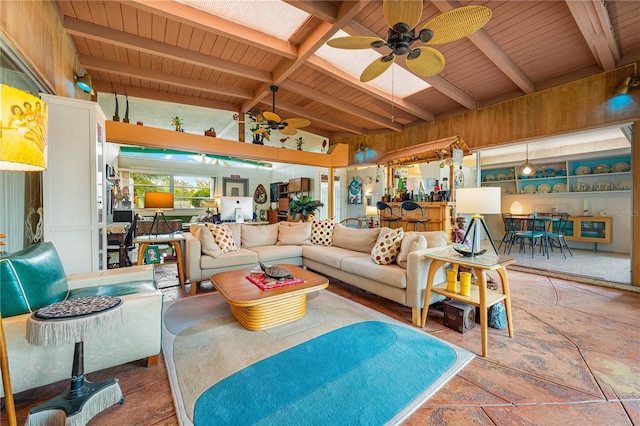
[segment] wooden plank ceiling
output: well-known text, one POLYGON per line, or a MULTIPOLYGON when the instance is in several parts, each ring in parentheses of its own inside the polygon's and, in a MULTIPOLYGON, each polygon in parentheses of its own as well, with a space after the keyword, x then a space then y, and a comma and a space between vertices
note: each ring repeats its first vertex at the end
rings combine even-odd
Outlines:
MULTIPOLYGON (((484 28, 467 38, 435 47, 445 56, 446 66, 438 76, 423 78, 431 87, 402 99, 365 84, 313 53, 340 29, 354 35, 373 35, 386 39, 387 28, 380 1, 324 1, 285 0, 312 15, 288 42, 175 2, 154 0, 104 1, 61 0, 57 3, 63 17, 64 27, 76 45, 81 65, 91 74, 96 89, 101 92, 126 92, 132 96, 240 112, 256 107, 262 110, 272 110, 272 100, 268 85, 277 84, 276 111, 283 117, 305 117, 313 123, 304 130, 326 137, 402 131, 405 127, 524 95, 544 88, 640 61, 640 1, 565 0, 489 1, 425 0, 419 28, 428 20, 455 7, 480 3, 492 9, 493 17, 484 28)), ((404 57, 395 62, 405 68, 404 57)))

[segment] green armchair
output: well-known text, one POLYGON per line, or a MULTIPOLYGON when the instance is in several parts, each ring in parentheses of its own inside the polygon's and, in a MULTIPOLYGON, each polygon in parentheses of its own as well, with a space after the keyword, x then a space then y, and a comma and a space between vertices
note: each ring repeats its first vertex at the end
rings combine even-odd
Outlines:
POLYGON ((0 311, 4 328, 13 392, 16 393, 69 378, 74 348, 73 344, 50 346, 37 346, 29 344, 26 338, 26 324, 29 317, 35 310, 59 301, 85 296, 106 295, 120 297, 123 301, 125 323, 118 331, 84 341, 84 354, 85 372, 89 373, 140 359, 146 359, 148 365, 156 364, 161 348, 162 295, 156 286, 153 265, 139 266, 66 276, 58 254, 51 242, 38 244, 0 258, 0 311))

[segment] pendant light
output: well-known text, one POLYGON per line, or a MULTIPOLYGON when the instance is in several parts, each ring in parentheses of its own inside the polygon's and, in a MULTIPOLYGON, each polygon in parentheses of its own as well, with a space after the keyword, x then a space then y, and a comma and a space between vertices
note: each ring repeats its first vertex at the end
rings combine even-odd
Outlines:
POLYGON ((528 155, 528 144, 526 144, 526 158, 525 162, 516 169, 517 172, 522 175, 527 176, 533 175, 538 169, 539 167, 529 162, 528 155))

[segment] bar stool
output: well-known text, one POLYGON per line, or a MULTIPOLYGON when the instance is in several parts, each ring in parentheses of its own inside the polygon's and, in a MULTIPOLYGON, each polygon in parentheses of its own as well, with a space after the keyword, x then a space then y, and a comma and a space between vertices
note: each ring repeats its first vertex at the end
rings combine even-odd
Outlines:
POLYGON ((414 231, 417 231, 417 225, 421 223, 426 232, 426 223, 430 219, 424 217, 424 208, 417 203, 413 201, 408 200, 401 203, 401 215, 403 220, 408 224, 412 223, 414 226, 414 231), (415 216, 408 217, 404 215, 404 211, 413 211, 419 209, 421 213, 419 217, 415 216))
POLYGON ((391 222, 395 223, 397 228, 400 217, 396 216, 392 214, 392 207, 384 202, 380 201, 375 204, 379 212, 381 226, 385 222, 387 222, 388 226, 391 227, 391 222), (389 211, 388 215, 384 216, 383 212, 388 209, 389 211))

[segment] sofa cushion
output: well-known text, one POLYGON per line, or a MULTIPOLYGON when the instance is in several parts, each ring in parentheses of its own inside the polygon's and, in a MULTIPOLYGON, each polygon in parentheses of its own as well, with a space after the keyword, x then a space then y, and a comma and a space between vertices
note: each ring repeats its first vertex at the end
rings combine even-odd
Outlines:
POLYGON ((50 304, 64 300, 67 296, 68 286, 63 266, 54 245, 50 242, 36 244, 22 250, 6 255, 0 259, 0 311, 3 318, 28 313, 50 304))
POLYGON ((225 224, 219 224, 219 225, 207 223, 205 226, 211 231, 214 237, 216 243, 221 249, 222 253, 226 253, 231 251, 235 251, 239 248, 236 244, 233 237, 231 230, 229 226, 225 224))
POLYGON ((398 288, 406 288, 407 282, 407 271, 396 264, 384 265, 375 264, 368 255, 363 257, 350 257, 346 258, 342 261, 341 270, 368 279, 398 288))
POLYGON ((342 260, 348 257, 364 257, 369 259, 371 255, 336 247, 314 245, 309 246, 302 246, 302 253, 304 258, 312 260, 340 270, 342 260))
POLYGON ((220 248, 217 244, 213 235, 210 229, 201 224, 191 224, 189 229, 191 234, 199 240, 201 244, 201 252, 214 258, 219 256, 222 254, 222 250, 220 248))
POLYGON ((376 264, 383 265, 387 265, 393 263, 397 256, 402 240, 404 232, 402 228, 397 228, 388 232, 381 233, 379 238, 375 245, 371 251, 371 257, 376 264))
POLYGON ((277 245, 311 245, 311 230, 312 224, 311 222, 301 223, 294 222, 292 226, 289 222, 280 222, 278 225, 278 238, 277 245))
POLYGON ((407 263, 408 254, 413 251, 418 250, 423 250, 427 248, 427 242, 424 236, 419 234, 415 232, 408 232, 404 234, 398 255, 397 254, 396 263, 401 267, 406 269, 407 263))
POLYGON ((427 248, 444 247, 448 245, 448 234, 444 231, 428 231, 424 232, 415 232, 418 234, 424 236, 427 242, 427 248))
POLYGON ((247 248, 272 245, 276 244, 278 240, 278 224, 272 224, 270 225, 243 225, 241 228, 241 246, 247 248))
MULTIPOLYGON (((228 222, 230 223, 225 223, 226 227, 227 225, 231 231, 232 236, 235 243, 238 247, 241 247, 242 239, 242 227, 245 226, 241 223, 236 223, 228 222)), ((254 225, 250 225, 248 226, 252 226, 254 225)))
POLYGON ((260 262, 276 262, 280 260, 294 258, 302 258, 302 246, 288 245, 276 246, 270 245, 272 246, 253 247, 249 250, 256 252, 260 262))
POLYGON ((158 289, 155 281, 133 281, 127 283, 90 287, 76 289, 69 291, 69 299, 91 296, 111 296, 116 297, 141 293, 150 293, 158 289))
POLYGON ((234 251, 228 252, 223 254, 217 258, 213 258, 209 256, 201 256, 200 261, 200 266, 202 270, 218 268, 224 268, 236 266, 247 265, 253 266, 257 265, 258 259, 257 253, 249 249, 241 248, 234 251))
POLYGON ((370 253, 376 242, 380 234, 380 229, 357 229, 349 228, 338 223, 333 230, 332 243, 333 246, 339 247, 360 252, 370 253))
POLYGON ((311 236, 311 240, 312 244, 327 246, 332 246, 332 239, 333 231, 336 225, 332 218, 324 220, 320 220, 310 215, 312 225, 311 236))

